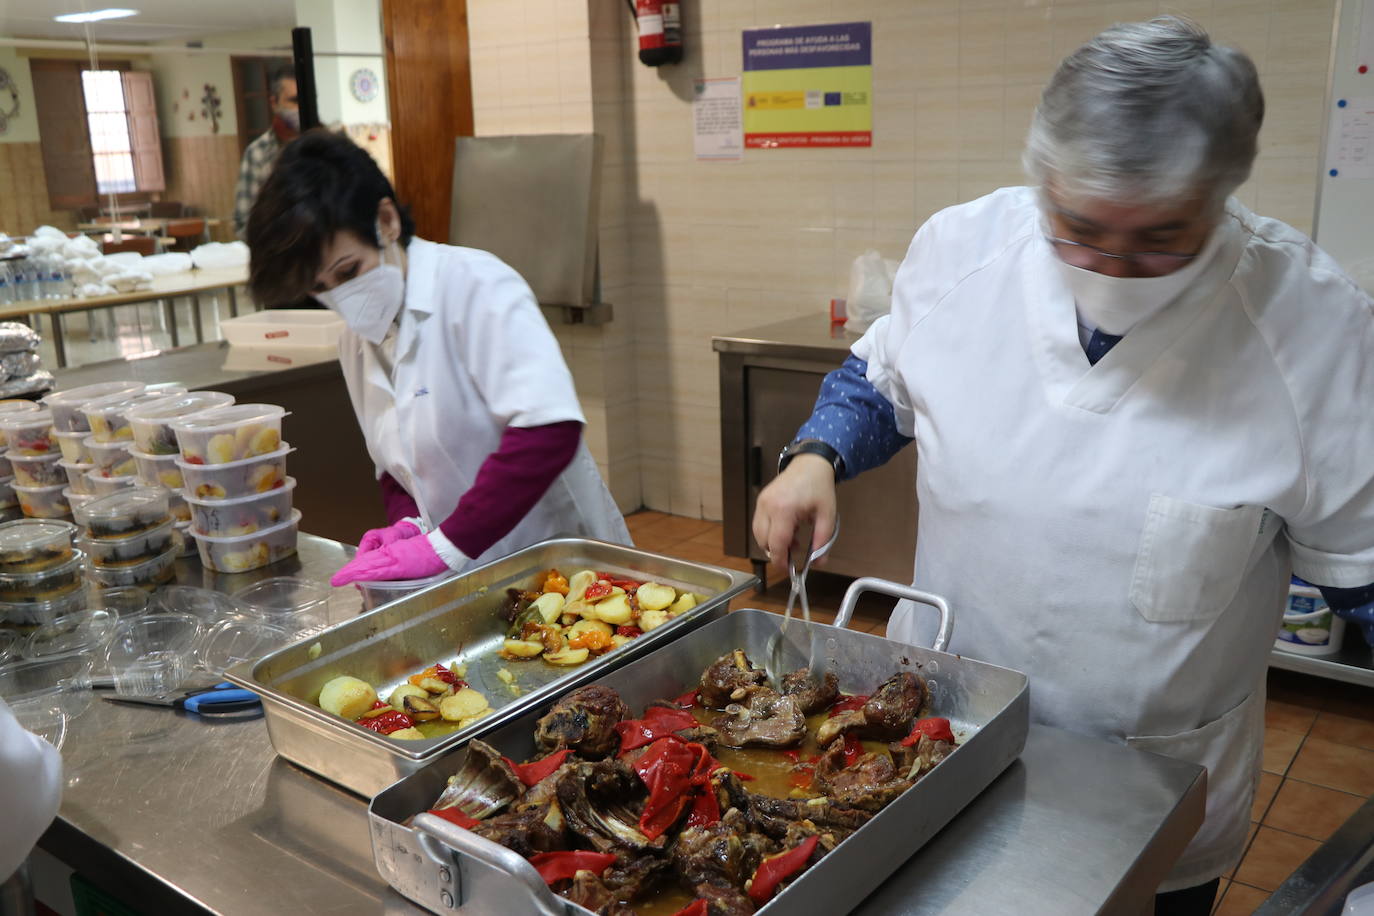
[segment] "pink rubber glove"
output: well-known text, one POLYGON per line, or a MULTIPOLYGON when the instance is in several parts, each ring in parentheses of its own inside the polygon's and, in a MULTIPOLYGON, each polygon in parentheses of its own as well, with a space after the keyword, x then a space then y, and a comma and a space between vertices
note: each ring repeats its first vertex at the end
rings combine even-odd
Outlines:
POLYGON ((421 579, 436 575, 452 569, 439 555, 427 537, 412 537, 393 542, 364 554, 357 555, 331 578, 331 585, 337 587, 358 581, 379 581, 421 579))
POLYGON ((361 539, 358 548, 358 555, 369 553, 377 549, 399 541, 412 538, 423 533, 423 530, 410 519, 403 519, 385 528, 372 529, 366 532, 361 539))

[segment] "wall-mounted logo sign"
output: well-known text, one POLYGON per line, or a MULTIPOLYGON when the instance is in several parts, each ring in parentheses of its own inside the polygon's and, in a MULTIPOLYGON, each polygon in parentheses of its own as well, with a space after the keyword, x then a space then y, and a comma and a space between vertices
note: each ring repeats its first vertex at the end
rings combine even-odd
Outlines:
POLYGON ((352 73, 350 80, 350 89, 353 96, 360 102, 369 102, 375 99, 379 90, 379 80, 375 72, 368 68, 360 68, 352 73))

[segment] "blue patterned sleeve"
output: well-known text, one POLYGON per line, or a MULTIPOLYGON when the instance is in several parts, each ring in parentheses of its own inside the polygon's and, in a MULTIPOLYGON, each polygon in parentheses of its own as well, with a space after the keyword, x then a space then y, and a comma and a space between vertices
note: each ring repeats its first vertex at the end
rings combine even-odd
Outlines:
POLYGON ((1327 586, 1317 586, 1331 610, 1343 618, 1361 627, 1367 641, 1374 645, 1374 584, 1353 588, 1335 588, 1327 586))
POLYGON ((866 470, 882 465, 913 440, 898 431, 893 405, 866 379, 867 362, 851 354, 840 368, 828 374, 823 381, 812 415, 800 429, 797 438, 820 440, 839 452, 843 463, 840 479, 849 479, 866 470))

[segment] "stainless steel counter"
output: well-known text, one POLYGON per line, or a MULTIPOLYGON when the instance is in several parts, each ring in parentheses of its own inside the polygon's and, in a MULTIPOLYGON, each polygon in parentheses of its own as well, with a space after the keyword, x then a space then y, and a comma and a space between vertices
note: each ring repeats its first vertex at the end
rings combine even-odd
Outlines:
MULTIPOLYGON (((96 702, 70 724, 63 752, 67 782, 61 813, 39 846, 79 871, 92 883, 149 913, 210 912, 229 914, 395 914, 423 912, 389 889, 373 869, 365 801, 275 757, 259 714, 233 721, 205 720, 180 712, 96 702)), ((1054 913, 1131 912, 1129 901, 1145 901, 1201 821, 1205 794, 1202 768, 1049 729, 1033 727, 1024 753, 992 786, 858 909, 858 913, 1054 913)), ((322 581, 353 553, 351 547, 303 535, 298 559, 235 577, 204 574, 194 561, 178 568, 179 580, 228 591, 268 575, 295 574, 322 581)), ((359 610, 355 592, 340 589, 330 609, 330 621, 343 620, 359 610)))

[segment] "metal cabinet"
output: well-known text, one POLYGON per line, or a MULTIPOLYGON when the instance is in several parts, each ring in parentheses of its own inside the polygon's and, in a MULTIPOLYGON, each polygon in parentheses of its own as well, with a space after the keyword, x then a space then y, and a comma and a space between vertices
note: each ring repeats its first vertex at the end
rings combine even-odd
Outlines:
MULTIPOLYGON (((775 477, 778 452, 791 441, 811 412, 824 375, 840 365, 848 353, 849 338, 825 335, 825 317, 787 321, 712 341, 719 355, 722 437, 724 544, 727 555, 750 558, 762 580, 766 558, 751 534, 753 511, 759 491, 775 477)), ((887 464, 840 485, 836 494, 843 529, 825 564, 828 571, 850 576, 875 575, 900 581, 911 580, 916 535, 915 448, 907 448, 887 464)))

